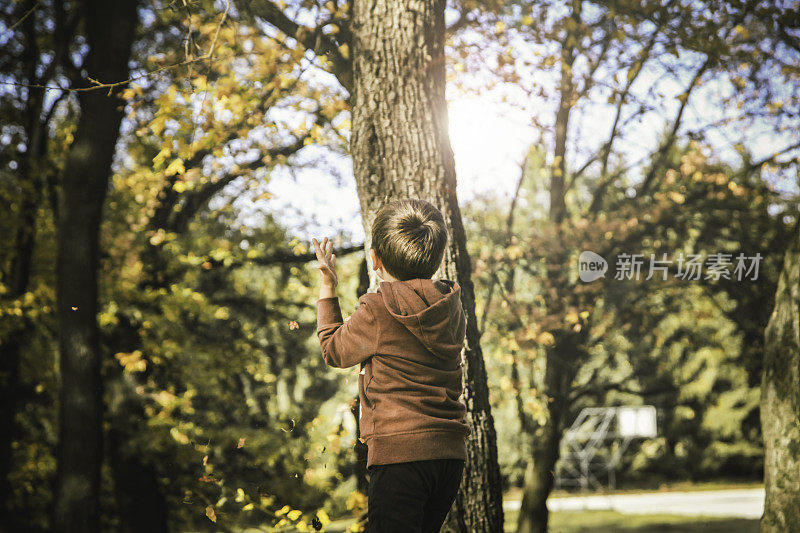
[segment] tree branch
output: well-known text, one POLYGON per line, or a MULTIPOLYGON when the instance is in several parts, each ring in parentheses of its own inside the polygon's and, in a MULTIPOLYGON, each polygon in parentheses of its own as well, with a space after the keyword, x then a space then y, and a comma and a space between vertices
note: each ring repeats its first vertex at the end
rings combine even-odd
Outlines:
MULTIPOLYGON (((352 64, 349 58, 345 57, 340 50, 339 44, 322 32, 322 27, 310 28, 297 23, 288 17, 280 7, 270 0, 259 0, 251 3, 253 11, 259 13, 258 17, 288 36, 299 42, 305 49, 313 52, 317 55, 326 55, 330 57, 333 64, 333 73, 348 92, 352 94, 353 85, 352 70, 352 64)), ((349 28, 345 33, 349 33, 349 28)))

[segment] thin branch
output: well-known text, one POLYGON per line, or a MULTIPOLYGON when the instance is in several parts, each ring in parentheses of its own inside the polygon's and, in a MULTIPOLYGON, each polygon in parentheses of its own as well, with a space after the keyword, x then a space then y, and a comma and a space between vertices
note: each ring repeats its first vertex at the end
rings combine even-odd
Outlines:
POLYGON ((37 1, 19 20, 6 30, 2 35, 4 36, 11 33, 18 26, 23 22, 37 9, 41 2, 41 0, 37 0, 37 1))
POLYGON ((107 83, 101 82, 91 77, 87 76, 87 80, 93 85, 86 87, 67 87, 53 86, 42 84, 26 84, 14 82, 0 81, 0 85, 5 85, 30 88, 38 88, 48 90, 56 90, 74 92, 85 92, 102 89, 108 89, 108 95, 110 96, 114 88, 126 85, 132 82, 152 76, 161 72, 202 61, 207 61, 211 63, 216 60, 213 57, 221 27, 224 23, 227 17, 230 6, 229 0, 226 0, 226 8, 218 26, 209 52, 205 55, 155 69, 119 82, 107 83))

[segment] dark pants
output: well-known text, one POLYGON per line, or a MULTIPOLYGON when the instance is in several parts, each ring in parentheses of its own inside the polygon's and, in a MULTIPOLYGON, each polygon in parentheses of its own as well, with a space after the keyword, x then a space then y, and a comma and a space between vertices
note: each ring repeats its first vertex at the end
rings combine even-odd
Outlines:
POLYGON ((458 491, 465 462, 460 459, 435 459, 383 465, 373 465, 369 467, 368 512, 369 533, 438 533, 458 491))

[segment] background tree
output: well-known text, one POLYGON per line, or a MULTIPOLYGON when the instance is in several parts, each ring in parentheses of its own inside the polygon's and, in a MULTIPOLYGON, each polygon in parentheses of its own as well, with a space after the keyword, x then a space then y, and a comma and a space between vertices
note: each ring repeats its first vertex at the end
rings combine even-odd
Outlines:
MULTIPOLYGON (((103 454, 101 358, 96 317, 98 308, 97 279, 99 254, 98 235, 103 205, 123 112, 118 100, 101 91, 83 91, 78 97, 81 114, 65 164, 59 202, 57 274, 57 311, 59 318, 59 343, 61 383, 60 396, 58 467, 56 475, 52 525, 57 532, 100 531, 100 473, 103 454)), ((117 3, 86 1, 79 8, 89 49, 84 63, 87 74, 95 79, 121 81, 128 77, 128 59, 137 21, 135 0, 117 3)))
POLYGON ((800 226, 798 222, 792 244, 787 249, 775 299, 775 306, 765 334, 766 340, 761 402, 761 417, 763 428, 765 451, 765 469, 766 503, 761 525, 763 531, 790 531, 800 522, 798 494, 800 494, 796 448, 800 438, 800 427, 797 422, 800 409, 798 381, 798 358, 800 354, 800 342, 797 325, 800 306, 800 242, 798 230, 800 226))
MULTIPOLYGON (((548 407, 556 436, 540 433, 534 443, 530 482, 520 515, 520 530, 542 530, 546 521, 545 499, 552 486, 552 474, 558 455, 558 443, 570 385, 587 354, 587 323, 566 319, 591 309, 572 305, 581 299, 566 267, 571 256, 568 237, 587 223, 603 227, 611 212, 629 203, 627 217, 650 210, 650 201, 668 167, 672 151, 682 132, 698 140, 723 125, 737 124, 744 128, 764 118, 779 136, 787 123, 796 120, 795 98, 781 99, 779 107, 773 103, 782 90, 774 80, 783 79, 792 87, 786 92, 796 94, 795 69, 786 66, 781 54, 794 54, 791 40, 779 37, 767 28, 783 27, 778 35, 790 33, 785 7, 753 2, 720 4, 719 12, 672 3, 625 3, 601 4, 577 1, 530 4, 523 2, 506 5, 494 27, 485 28, 486 42, 496 39, 494 46, 487 44, 484 58, 496 51, 495 61, 485 61, 485 68, 466 58, 462 72, 493 72, 500 80, 525 84, 523 91, 547 109, 533 118, 544 134, 546 171, 550 181, 545 210, 551 227, 542 231, 555 237, 539 244, 550 253, 544 259, 542 295, 549 310, 541 325, 553 335, 545 372, 548 407), (731 109, 731 115, 720 122, 689 122, 687 108, 704 93, 700 88, 714 76, 724 76, 735 88, 718 101, 721 108, 731 109), (615 151, 637 121, 659 115, 666 132, 650 153, 640 160, 628 161, 625 153, 615 151), (605 104, 612 119, 608 139, 600 144, 582 141, 579 118, 587 108, 605 104), (661 93, 663 78, 673 78, 684 87, 675 96, 674 104, 661 93), (749 105, 748 98, 762 102, 770 111, 766 114, 749 105), (623 179, 635 172, 642 172, 639 181, 623 179), (772 43, 775 53, 768 52, 765 43, 772 43), (706 19, 708 24, 696 25, 697 19, 706 19), (540 82, 528 67, 539 73, 540 82), (739 72, 750 72, 746 80, 739 72), (554 332, 548 327, 560 323, 554 332), (765 73, 774 72, 771 81, 765 73)), ((790 143, 761 161, 749 160, 743 143, 732 146, 743 155, 743 171, 779 161, 793 166, 791 155, 798 145, 790 143)), ((747 330, 752 340, 765 317, 763 299, 758 317, 747 330)), ((757 341, 747 358, 753 375, 757 375, 757 341)), ((473 46, 466 40, 456 46, 467 48, 473 46)), ((624 242, 623 235, 612 239, 624 242)))

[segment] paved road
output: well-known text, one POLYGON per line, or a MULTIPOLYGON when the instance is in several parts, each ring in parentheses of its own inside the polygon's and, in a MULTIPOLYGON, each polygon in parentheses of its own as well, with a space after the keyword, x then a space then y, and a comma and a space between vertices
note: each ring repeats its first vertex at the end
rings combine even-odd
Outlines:
MULTIPOLYGON (((751 489, 716 490, 681 492, 659 492, 632 494, 576 496, 552 498, 548 499, 548 509, 552 511, 613 510, 624 513, 643 514, 672 514, 718 516, 758 519, 763 513, 765 493, 763 488, 751 489)), ((503 507, 510 510, 519 509, 521 501, 505 501, 503 507)))

